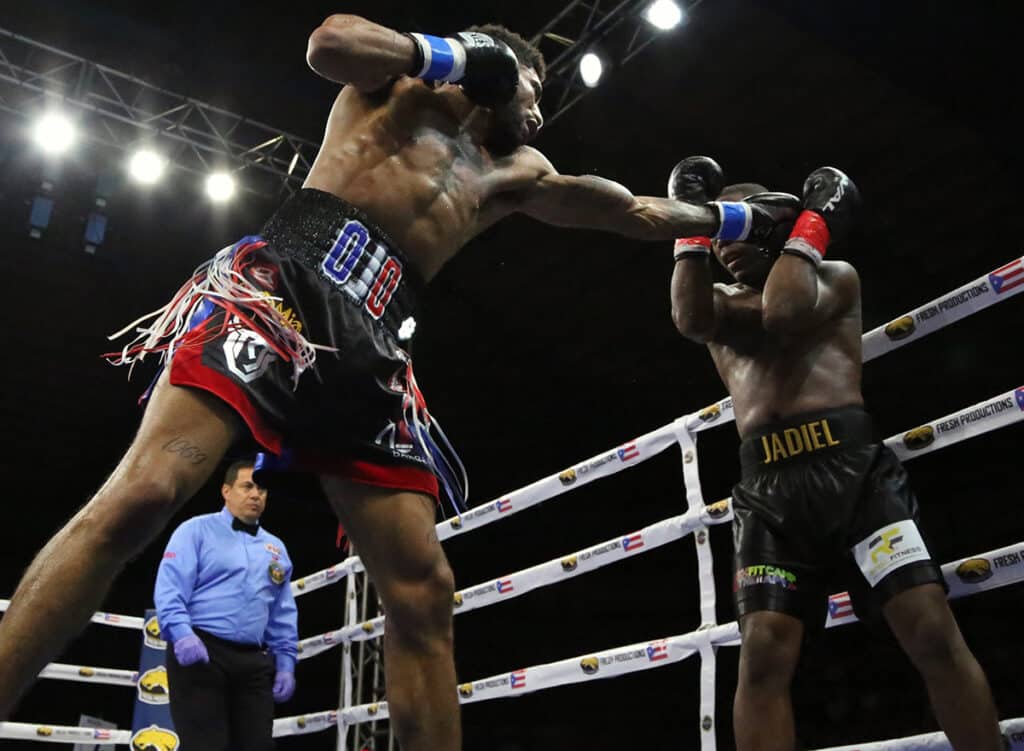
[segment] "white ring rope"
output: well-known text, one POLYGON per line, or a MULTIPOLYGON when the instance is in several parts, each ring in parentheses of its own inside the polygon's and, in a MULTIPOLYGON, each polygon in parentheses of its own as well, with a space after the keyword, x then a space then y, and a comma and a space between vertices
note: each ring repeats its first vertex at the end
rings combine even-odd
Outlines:
MULTIPOLYGON (((698 651, 702 645, 719 646, 739 646, 739 625, 734 621, 725 624, 706 627, 688 633, 571 657, 551 663, 533 666, 459 685, 460 702, 464 703, 516 696, 547 688, 652 669, 683 660, 698 651)), ((1024 582, 1024 541, 947 563, 940 567, 950 589, 950 599, 971 596, 980 592, 1024 582)), ((342 711, 341 719, 348 724, 384 719, 387 715, 386 702, 351 707, 342 711)), ((830 597, 830 613, 826 621, 826 628, 841 626, 858 621, 852 612, 834 618, 831 612, 840 612, 846 593, 837 593, 830 597)))
MULTIPOLYGON (((951 746, 943 733, 929 733, 884 741, 832 747, 820 751, 889 751, 951 751, 951 746)), ((1024 718, 1014 718, 1000 722, 1000 728, 1007 743, 1006 747, 1007 751, 1024 749, 1024 718)))
MULTIPOLYGON (((455 595, 455 614, 488 606, 640 554, 700 531, 706 526, 732 521, 731 505, 703 504, 698 481, 687 482, 688 495, 694 495, 687 513, 660 521, 636 531, 629 532, 522 570, 460 590, 455 595)), ((1024 386, 937 419, 930 423, 890 437, 884 440, 903 460, 909 460, 938 449, 1024 420, 1024 386), (911 449, 907 448, 907 436, 931 436, 930 443, 911 449), (1015 399, 1020 392, 1020 407, 1015 399)), ((347 642, 377 638, 383 634, 384 616, 301 640, 300 660, 347 642)), ((701 623, 714 623, 714 596, 702 591, 701 623)), ((696 466, 691 449, 683 446, 684 465, 696 466)), ((698 554, 711 549, 698 536, 698 554)), ((538 487, 560 475, 554 475, 528 487, 538 487)), ((490 506, 516 497, 517 491, 490 506)), ((673 427, 671 425, 647 435, 653 436, 673 427)), ((654 454, 640 453, 638 460, 650 458, 654 454)))
MULTIPOLYGON (((701 703, 704 731, 713 729, 714 647, 739 644, 737 623, 716 625, 710 548, 706 543, 705 526, 731 521, 730 499, 705 507, 697 473, 696 432, 732 421, 731 399, 727 398, 618 447, 438 524, 438 536, 441 541, 488 524, 653 457, 675 443, 681 447, 689 511, 633 532, 456 593, 455 612, 468 612, 628 558, 694 533, 696 537, 701 588, 701 629, 694 632, 526 668, 459 686, 461 703, 522 694, 554 686, 634 672, 677 662, 699 652, 702 657, 701 703)), ((866 362, 1023 291, 1024 258, 1019 258, 864 335, 862 346, 866 362)), ((1024 386, 885 440, 901 459, 907 460, 1024 419, 1024 390, 1024 386)), ((943 565, 952 599, 1024 580, 1024 543, 943 565), (958 567, 969 561, 980 562, 984 571, 971 582, 957 575, 958 567)), ((387 718, 387 703, 382 702, 274 720, 274 736, 300 734, 387 718)), ((70 743, 102 739, 109 743, 129 743, 130 731, 9 723, 0 723, 0 737, 70 743)), ((300 641, 300 660, 310 657, 339 644, 378 637, 383 633, 384 616, 300 641)), ((138 681, 138 672, 54 663, 45 668, 39 677, 132 686, 138 681)), ((357 557, 350 557, 337 564, 292 582, 293 593, 297 596, 331 585, 364 568, 357 557)), ((949 748, 942 733, 827 750, 863 749, 949 748)), ((143 618, 99 612, 91 617, 93 623, 142 630, 143 618)), ((831 596, 827 627, 855 621, 841 594, 831 596)), ((1024 747, 1024 719, 1004 721, 1014 743, 1024 747)), ((702 734, 702 748, 714 749, 714 733, 702 734)), ((10 601, 0 599, 0 612, 6 610, 10 601)))

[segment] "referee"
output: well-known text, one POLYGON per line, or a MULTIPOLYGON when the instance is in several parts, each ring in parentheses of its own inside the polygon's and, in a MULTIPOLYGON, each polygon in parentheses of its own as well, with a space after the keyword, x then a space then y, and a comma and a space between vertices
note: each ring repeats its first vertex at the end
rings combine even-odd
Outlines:
POLYGON ((282 541, 259 526, 268 494, 252 480, 253 462, 237 461, 227 469, 221 491, 226 506, 219 512, 197 516, 182 523, 172 534, 157 573, 154 597, 161 632, 173 646, 173 654, 168 654, 167 665, 171 716, 183 747, 191 751, 224 751, 229 748, 256 751, 275 748, 272 738, 273 704, 287 701, 294 691, 297 648, 297 611, 290 587, 292 565, 282 541))

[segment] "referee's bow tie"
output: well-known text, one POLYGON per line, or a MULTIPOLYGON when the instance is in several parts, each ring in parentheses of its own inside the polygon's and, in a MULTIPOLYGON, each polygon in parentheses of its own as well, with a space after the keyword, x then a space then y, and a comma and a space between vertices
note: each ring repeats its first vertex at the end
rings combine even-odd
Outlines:
POLYGON ((259 524, 246 524, 237 518, 233 518, 232 525, 232 529, 243 531, 253 536, 257 534, 259 528, 259 524))

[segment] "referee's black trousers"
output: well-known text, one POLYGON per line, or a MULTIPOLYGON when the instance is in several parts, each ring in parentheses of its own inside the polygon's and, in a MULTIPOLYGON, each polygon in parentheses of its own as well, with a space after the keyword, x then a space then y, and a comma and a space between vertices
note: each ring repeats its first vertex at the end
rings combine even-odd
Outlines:
POLYGON ((275 748, 272 738, 274 707, 272 694, 275 666, 273 655, 254 645, 237 644, 196 629, 210 656, 210 662, 181 667, 178 663, 169 644, 166 663, 171 714, 183 751, 270 751, 275 748))

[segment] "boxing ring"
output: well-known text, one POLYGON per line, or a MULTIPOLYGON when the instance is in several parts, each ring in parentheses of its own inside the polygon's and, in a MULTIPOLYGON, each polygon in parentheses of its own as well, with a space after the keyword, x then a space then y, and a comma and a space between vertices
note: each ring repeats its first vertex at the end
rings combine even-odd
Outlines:
MULTIPOLYGON (((698 566, 700 628, 687 633, 571 656, 461 683, 457 688, 461 704, 513 697, 536 691, 665 667, 695 656, 700 662, 700 700, 694 718, 702 751, 716 750, 716 649, 740 645, 737 622, 717 623, 713 557, 709 537, 709 527, 733 520, 730 498, 707 503, 700 484, 698 438, 702 432, 729 424, 733 419, 731 400, 726 398, 641 436, 438 524, 437 530, 442 541, 480 529, 643 462, 671 448, 679 449, 685 494, 685 512, 532 566, 457 591, 453 603, 455 615, 503 602, 619 562, 636 558, 658 547, 692 537, 698 566)), ((865 363, 1024 291, 1024 258, 1018 258, 863 335, 865 363)), ((901 460, 907 461, 1024 420, 1024 386, 1019 386, 884 439, 901 460)), ((349 586, 343 627, 299 641, 299 660, 309 659, 345 645, 344 671, 352 644, 380 638, 385 628, 384 616, 361 621, 353 596, 355 578, 364 572, 357 556, 291 582, 296 597, 345 581, 349 586)), ((941 566, 953 600, 1024 581, 1024 541, 1008 541, 1003 548, 976 552, 941 566)), ((388 719, 388 703, 352 704, 352 692, 343 688, 340 708, 275 719, 274 737, 320 732, 337 726, 339 749, 347 749, 348 730, 362 724, 388 719)), ((131 745, 131 731, 0 722, 0 738, 66 743, 89 741, 131 745)), ((135 687, 137 671, 51 663, 40 675, 44 678, 135 687)), ((951 748, 942 733, 934 733, 832 748, 827 751, 909 751, 951 748)), ((830 596, 826 628, 844 627, 856 620, 846 592, 830 596)), ((92 622, 122 629, 144 629, 143 618, 96 612, 92 622)), ((1024 750, 1024 717, 1001 721, 1007 748, 1024 750)))

